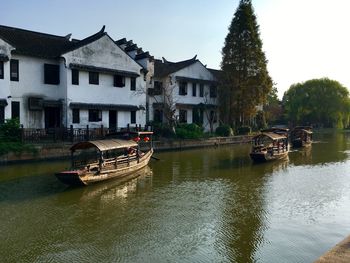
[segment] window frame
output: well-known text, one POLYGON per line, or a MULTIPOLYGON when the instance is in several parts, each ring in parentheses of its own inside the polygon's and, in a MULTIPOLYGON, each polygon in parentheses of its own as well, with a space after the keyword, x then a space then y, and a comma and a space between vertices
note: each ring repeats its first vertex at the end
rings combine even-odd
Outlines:
POLYGON ((79 85, 79 70, 77 69, 72 69, 71 72, 71 84, 74 85, 79 85))
POLYGON ((188 120, 187 111, 186 109, 180 109, 179 112, 179 123, 187 123, 188 120))
POLYGON ((19 81, 19 60, 17 59, 11 59, 10 62, 10 80, 13 81, 19 81), (13 74, 17 74, 17 76, 13 76, 13 74), (12 71, 15 69, 15 72, 12 71))
POLYGON ((184 96, 186 96, 188 94, 187 89, 188 89, 187 86, 188 86, 187 83, 188 82, 182 81, 179 83, 179 95, 184 96))
POLYGON ((4 61, 0 61, 0 79, 4 79, 4 61))
POLYGON ((92 85, 99 85, 99 72, 91 71, 89 71, 89 84, 92 85))
POLYGON ((209 92, 210 94, 210 98, 217 98, 217 86, 211 85, 210 88, 209 92))
POLYGON ((194 97, 198 96, 196 95, 197 93, 197 83, 192 83, 192 96, 194 97))
POLYGON ((132 124, 136 124, 136 111, 130 111, 130 123, 132 124))
POLYGON ((59 85, 60 83, 60 66, 56 64, 52 64, 44 63, 44 84, 51 85, 59 85))
POLYGON ((88 118, 89 122, 98 122, 102 121, 102 111, 97 109, 89 109, 88 112, 88 118))
POLYGON ((125 87, 125 76, 116 74, 113 77, 113 86, 116 87, 121 88, 125 87), (118 78, 122 78, 120 80, 122 81, 118 81, 118 78))
POLYGON ((18 118, 20 121, 20 102, 18 101, 12 101, 11 104, 11 119, 18 118), (14 116, 14 112, 16 111, 13 110, 15 106, 17 108, 18 105, 18 116, 14 116))
POLYGON ((131 77, 130 80, 130 90, 132 91, 136 91, 136 78, 135 77, 131 77))
POLYGON ((199 88, 200 90, 199 91, 199 95, 200 97, 204 97, 204 84, 200 84, 199 88))

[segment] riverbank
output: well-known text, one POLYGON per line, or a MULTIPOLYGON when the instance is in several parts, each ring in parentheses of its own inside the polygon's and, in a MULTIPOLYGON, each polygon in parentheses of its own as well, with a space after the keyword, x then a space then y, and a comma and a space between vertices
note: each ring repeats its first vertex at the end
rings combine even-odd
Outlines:
MULTIPOLYGON (((35 144, 34 147, 38 150, 34 153, 27 153, 25 152, 20 154, 10 153, 4 155, 0 157, 0 165, 23 162, 28 162, 49 160, 53 160, 68 159, 70 156, 70 148, 72 144, 68 143, 52 143, 50 144, 35 144)), ((154 141, 154 146, 155 152, 160 151, 178 150, 182 150, 194 148, 209 147, 217 147, 221 145, 235 144, 246 143, 250 143, 252 136, 248 135, 244 136, 218 137, 207 138, 209 139, 189 140, 168 140, 154 141)))
POLYGON ((323 255, 317 260, 313 263, 326 263, 330 262, 335 263, 346 263, 350 262, 350 236, 349 236, 339 243, 333 248, 327 252, 323 255))

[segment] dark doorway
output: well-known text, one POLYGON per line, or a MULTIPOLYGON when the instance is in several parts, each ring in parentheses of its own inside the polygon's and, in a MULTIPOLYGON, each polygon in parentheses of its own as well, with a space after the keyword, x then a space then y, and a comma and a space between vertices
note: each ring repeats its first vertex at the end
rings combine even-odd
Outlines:
POLYGON ((11 117, 12 119, 17 118, 20 120, 20 102, 14 101, 12 101, 11 104, 11 113, 12 111, 11 117))
POLYGON ((0 124, 4 123, 5 121, 5 107, 4 106, 0 106, 0 124))
POLYGON ((46 129, 51 128, 56 128, 61 126, 61 112, 60 107, 46 107, 44 108, 45 114, 45 127, 46 129))
POLYGON ((109 129, 116 129, 117 127, 117 111, 113 110, 110 110, 109 113, 109 129))

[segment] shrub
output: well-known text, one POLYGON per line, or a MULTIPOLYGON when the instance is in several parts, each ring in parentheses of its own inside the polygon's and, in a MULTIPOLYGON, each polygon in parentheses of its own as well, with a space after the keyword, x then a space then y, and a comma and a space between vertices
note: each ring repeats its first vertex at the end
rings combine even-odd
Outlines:
POLYGON ((174 132, 173 131, 169 125, 162 123, 157 122, 153 122, 149 125, 152 125, 155 137, 163 137, 170 138, 175 136, 174 132))
POLYGON ((178 138, 185 139, 195 139, 202 138, 203 136, 203 128, 193 123, 191 124, 179 124, 176 128, 176 135, 178 138))
POLYGON ((2 141, 13 142, 17 142, 21 140, 21 134, 20 123, 17 117, 14 119, 7 119, 4 124, 0 125, 0 138, 2 141))
POLYGON ((228 125, 224 125, 217 127, 215 133, 219 136, 223 136, 228 137, 226 136, 231 136, 233 135, 233 131, 231 127, 228 125))
POLYGON ((239 127, 237 130, 238 134, 241 135, 248 135, 251 131, 251 127, 247 126, 241 126, 243 127, 239 127))

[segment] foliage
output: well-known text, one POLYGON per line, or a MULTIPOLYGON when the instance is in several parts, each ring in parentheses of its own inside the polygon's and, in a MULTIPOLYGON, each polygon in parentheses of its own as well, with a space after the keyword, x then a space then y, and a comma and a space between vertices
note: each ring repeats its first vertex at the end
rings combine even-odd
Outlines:
POLYGON ((309 80, 303 83, 294 84, 284 93, 283 102, 288 120, 294 125, 311 124, 323 127, 332 127, 343 128, 349 126, 350 110, 350 99, 348 90, 337 81, 326 78, 318 79, 309 80))
POLYGON ((266 122, 268 126, 271 126, 275 124, 280 124, 285 122, 283 118, 283 110, 282 103, 278 98, 277 93, 277 89, 274 85, 271 90, 267 97, 267 102, 264 106, 263 108, 266 122))
POLYGON ((249 135, 247 134, 251 133, 251 127, 247 126, 243 126, 241 127, 240 127, 237 129, 237 133, 240 135, 249 135))
POLYGON ((155 136, 160 137, 170 138, 175 136, 175 135, 173 131, 172 127, 171 127, 166 123, 153 122, 149 124, 153 126, 153 129, 155 136))
POLYGON ((266 119, 265 117, 265 113, 263 111, 259 111, 256 116, 256 123, 257 129, 263 129, 267 127, 266 119))
POLYGON ((23 152, 29 152, 35 154, 37 153, 37 149, 33 146, 28 144, 25 144, 21 142, 21 133, 20 124, 18 119, 7 119, 4 124, 0 125, 0 156, 10 152, 14 152, 16 154, 20 154, 23 152))
POLYGON ((7 119, 4 124, 0 125, 0 135, 1 141, 12 142, 17 142, 21 140, 21 133, 20 124, 18 118, 14 118, 16 119, 7 119))
POLYGON ((225 136, 225 137, 229 136, 233 136, 233 132, 232 128, 228 125, 222 125, 218 127, 217 126, 215 133, 219 136, 225 136))
POLYGON ((222 51, 223 59, 222 57, 221 67, 223 71, 221 82, 219 88, 219 100, 221 121, 234 127, 247 123, 256 112, 256 106, 264 103, 267 95, 270 91, 272 87, 272 81, 267 70, 267 61, 262 50, 262 42, 260 38, 259 27, 256 20, 257 20, 252 7, 251 0, 241 0, 232 20, 222 51))
POLYGON ((203 128, 197 125, 192 123, 193 124, 179 124, 176 128, 176 135, 178 138, 185 139, 198 139, 203 137, 203 128))

